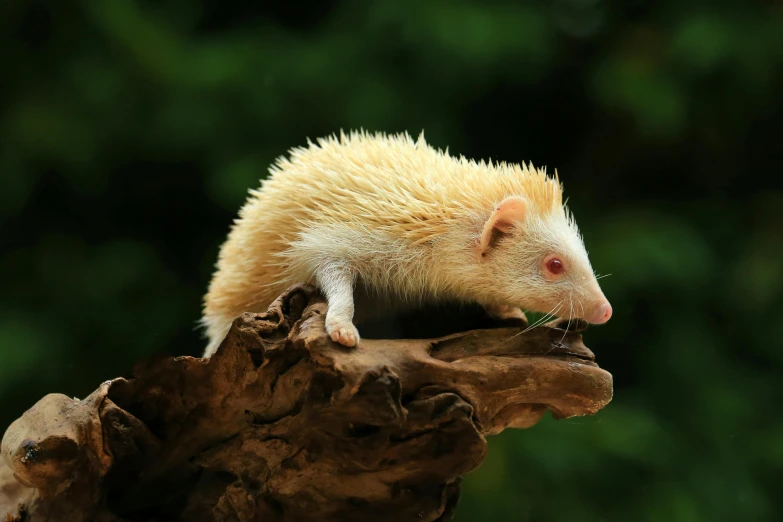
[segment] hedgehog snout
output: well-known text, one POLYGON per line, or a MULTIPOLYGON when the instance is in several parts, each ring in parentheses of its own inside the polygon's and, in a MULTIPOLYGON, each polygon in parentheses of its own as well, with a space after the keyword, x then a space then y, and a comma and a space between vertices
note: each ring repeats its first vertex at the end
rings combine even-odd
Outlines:
POLYGON ((592 313, 583 318, 590 323, 595 324, 604 324, 612 317, 612 306, 605 298, 595 306, 594 305, 592 313))

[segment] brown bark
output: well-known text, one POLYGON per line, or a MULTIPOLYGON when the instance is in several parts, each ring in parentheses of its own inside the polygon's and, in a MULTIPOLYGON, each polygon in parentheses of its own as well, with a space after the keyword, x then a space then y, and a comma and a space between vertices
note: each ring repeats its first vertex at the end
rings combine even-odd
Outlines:
POLYGON ((119 378, 105 383, 83 401, 56 394, 47 395, 8 428, 1 444, 5 465, 0 461, 0 517, 8 511, 7 520, 97 521, 174 520, 210 521, 379 520, 448 520, 459 497, 461 475, 479 466, 488 450, 485 435, 534 425, 548 409, 557 418, 596 413, 612 399, 612 376, 598 367, 577 333, 549 325, 520 334, 520 326, 474 330, 429 340, 364 340, 356 350, 331 343, 324 332, 325 301, 309 286, 294 286, 281 296, 266 313, 246 314, 237 319, 219 351, 209 360, 190 357, 162 358, 139 365, 130 379, 119 378))

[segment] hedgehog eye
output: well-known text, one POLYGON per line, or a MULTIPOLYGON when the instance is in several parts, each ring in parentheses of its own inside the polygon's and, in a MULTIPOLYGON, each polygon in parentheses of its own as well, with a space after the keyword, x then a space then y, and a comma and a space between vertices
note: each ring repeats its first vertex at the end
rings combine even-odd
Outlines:
POLYGON ((563 262, 559 258, 553 257, 546 261, 545 266, 548 273, 552 275, 559 275, 563 273, 565 269, 563 262))

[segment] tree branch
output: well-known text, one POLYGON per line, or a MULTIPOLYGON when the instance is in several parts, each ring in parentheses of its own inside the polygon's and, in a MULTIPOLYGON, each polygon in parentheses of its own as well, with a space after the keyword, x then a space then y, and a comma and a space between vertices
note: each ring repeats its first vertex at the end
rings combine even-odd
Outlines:
POLYGON ((369 520, 447 520, 453 512, 460 492, 460 475, 479 467, 488 449, 484 435, 533 426, 548 409, 558 418, 595 413, 611 400, 612 376, 598 367, 577 333, 549 325, 520 334, 519 326, 468 331, 428 340, 363 340, 356 350, 331 343, 324 331, 326 303, 313 287, 298 284, 287 291, 266 312, 238 317, 218 352, 209 360, 189 357, 161 358, 136 366, 133 378, 109 380, 83 401, 52 393, 42 399, 9 427, 1 443, 5 466, 0 463, 0 515, 8 511, 7 520, 87 521, 154 520, 222 521, 369 520))

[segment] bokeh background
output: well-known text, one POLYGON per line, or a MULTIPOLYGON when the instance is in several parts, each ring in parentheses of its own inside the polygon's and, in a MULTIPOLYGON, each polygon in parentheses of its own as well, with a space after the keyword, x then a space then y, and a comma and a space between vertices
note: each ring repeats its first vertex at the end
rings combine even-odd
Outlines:
POLYGON ((586 341, 615 379, 615 401, 594 417, 563 421, 544 420, 534 428, 491 437, 488 461, 467 477, 457 521, 783 521, 780 492, 783 469, 783 330, 781 296, 783 285, 783 7, 778 1, 727 0, 604 1, 600 0, 500 1, 322 1, 309 4, 253 1, 5 0, 0 11, 0 431, 48 391, 83 397, 105 379, 128 374, 133 362, 158 353, 198 355, 204 346, 194 326, 218 248, 248 189, 256 186, 275 157, 310 139, 347 129, 424 132, 430 143, 470 157, 525 161, 558 169, 597 271, 614 274, 601 282, 616 312, 608 325, 588 331, 586 341))

